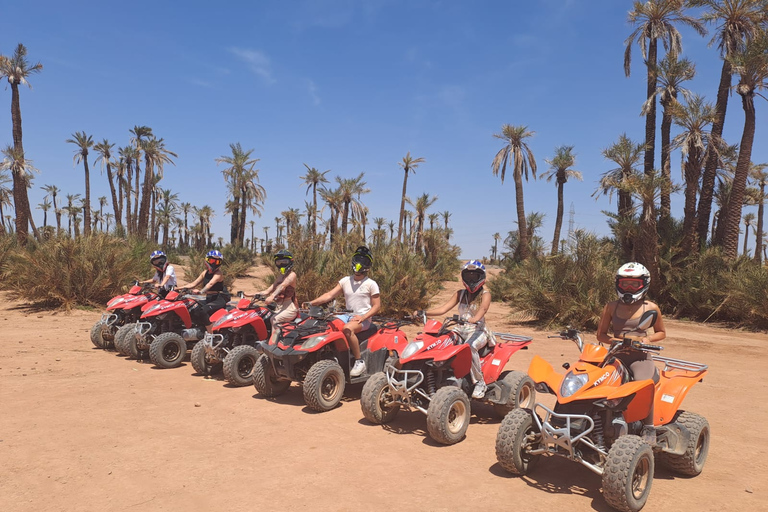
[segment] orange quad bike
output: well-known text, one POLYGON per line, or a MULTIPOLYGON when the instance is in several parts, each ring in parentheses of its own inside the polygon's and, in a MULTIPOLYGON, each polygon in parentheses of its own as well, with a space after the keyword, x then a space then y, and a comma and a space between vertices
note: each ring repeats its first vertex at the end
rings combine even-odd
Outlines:
MULTIPOLYGON (((571 367, 567 362, 563 366, 567 372, 563 375, 555 371, 552 366, 539 356, 533 358, 528 371, 538 391, 556 394, 557 400, 553 410, 538 402, 532 409, 515 409, 505 416, 496 437, 496 453, 499 464, 513 475, 527 475, 543 455, 557 455, 580 463, 601 476, 604 498, 611 507, 624 512, 636 512, 642 509, 650 494, 656 460, 673 471, 686 476, 695 476, 701 473, 707 457, 710 439, 710 428, 706 419, 698 414, 680 409, 681 404, 691 387, 702 380, 707 371, 706 365, 656 355, 663 347, 645 344, 631 338, 615 339, 609 348, 594 344, 584 344, 578 330, 568 328, 556 337, 574 341, 581 351, 580 359, 571 367), (652 359, 657 362, 658 382, 651 380, 632 381, 630 369, 614 356, 621 350, 633 350, 653 353, 652 359), (654 423, 657 435, 656 446, 652 447, 640 436, 644 419, 650 411, 651 389, 655 384, 654 423)), ((641 317, 640 328, 644 329, 654 324, 658 312, 649 310, 641 317)))

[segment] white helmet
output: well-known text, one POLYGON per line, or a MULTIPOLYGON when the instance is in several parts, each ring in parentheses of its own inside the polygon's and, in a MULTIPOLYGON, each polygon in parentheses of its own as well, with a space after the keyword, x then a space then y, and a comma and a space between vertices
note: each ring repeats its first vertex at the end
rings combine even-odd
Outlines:
POLYGON ((636 262, 630 262, 621 266, 616 273, 616 289, 619 299, 626 304, 631 304, 642 299, 649 289, 651 278, 649 271, 644 265, 636 262))

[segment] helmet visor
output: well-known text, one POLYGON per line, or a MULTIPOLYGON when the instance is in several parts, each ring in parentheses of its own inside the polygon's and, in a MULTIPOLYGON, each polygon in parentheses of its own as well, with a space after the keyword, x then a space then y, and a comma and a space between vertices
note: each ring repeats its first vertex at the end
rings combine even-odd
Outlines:
POLYGON ((205 259, 207 263, 213 266, 220 266, 222 262, 221 258, 209 257, 205 259))
POLYGON ((622 293, 627 293, 634 294, 640 291, 644 288, 645 284, 644 279, 640 278, 619 278, 617 281, 617 289, 622 293))
POLYGON ((371 262, 369 258, 365 256, 360 254, 355 254, 352 259, 352 266, 354 271, 357 272, 370 268, 371 262))
POLYGON ((277 259, 275 260, 275 264, 278 268, 282 268, 290 266, 292 261, 290 259, 282 258, 281 259, 277 259))
POLYGON ((151 260, 151 264, 156 267, 161 267, 166 264, 167 258, 163 256, 158 257, 154 258, 151 260))

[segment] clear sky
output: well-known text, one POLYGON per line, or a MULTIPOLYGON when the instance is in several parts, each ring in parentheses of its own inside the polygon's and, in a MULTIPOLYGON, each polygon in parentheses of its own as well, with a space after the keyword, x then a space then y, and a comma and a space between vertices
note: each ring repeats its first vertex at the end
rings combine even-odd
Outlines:
MULTIPOLYGON (((403 174, 398 164, 406 154, 427 159, 408 180, 408 195, 413 198, 425 192, 440 197, 429 212, 452 211, 450 223, 465 258, 489 255, 493 233, 517 229, 511 172, 503 185, 491 172, 491 161, 503 142, 493 137, 504 124, 527 125, 536 135, 529 141, 542 175, 557 146, 573 145, 584 181, 566 183, 563 237, 567 234, 571 204, 575 212, 574 227, 606 235, 609 231, 601 210, 617 210, 615 201, 592 197, 601 173, 615 167, 600 154, 625 131, 637 143, 644 137, 644 119, 639 115, 647 84, 639 48, 633 48, 632 75, 626 79, 623 69, 624 41, 633 29, 626 20, 631 0, 453 1, 445 0, 318 0, 238 2, 65 2, 44 0, 33 2, 7 2, 3 7, 0 53, 10 55, 19 41, 27 46, 31 63, 40 61, 45 67, 21 93, 25 151, 39 171, 29 196, 33 207, 43 200, 42 184, 56 184, 65 193, 84 193, 82 165, 73 166, 74 146, 64 142, 77 130, 122 146, 129 144, 129 128, 147 124, 178 156, 160 184, 194 205, 214 208, 213 230, 228 242, 229 217, 225 217, 226 186, 215 158, 230 154, 230 142, 253 148, 267 196, 262 217, 255 219, 259 237, 266 223, 274 237, 274 218, 291 206, 304 210, 305 190, 299 178, 308 166, 331 171, 328 176, 354 177, 362 171, 371 193, 361 197, 370 210, 369 219, 383 217, 397 221, 403 174)), ((714 103, 721 63, 717 50, 690 30, 682 28, 684 55, 696 64, 697 77, 687 86, 714 103)), ((540 236, 551 242, 557 205, 555 183, 538 180, 525 184, 526 211, 546 214, 540 236)), ((730 143, 739 143, 743 121, 739 96, 731 96, 724 135, 730 143)), ((0 89, 0 145, 11 144, 10 88, 0 89)), ((753 162, 768 162, 764 140, 765 103, 757 99, 758 123, 753 162)), ((109 194, 106 177, 92 164, 92 198, 109 194)), ((681 181, 679 150, 672 155, 673 180, 681 181)), ((682 217, 683 195, 673 196, 673 216, 682 217)), ((43 212, 34 210, 38 224, 43 212)))

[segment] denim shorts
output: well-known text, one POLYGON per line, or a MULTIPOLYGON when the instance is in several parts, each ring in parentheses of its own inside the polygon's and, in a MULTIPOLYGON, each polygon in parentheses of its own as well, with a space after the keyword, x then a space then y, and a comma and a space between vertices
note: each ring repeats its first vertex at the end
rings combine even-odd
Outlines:
MULTIPOLYGON (((345 323, 345 324, 349 322, 355 315, 344 314, 340 314, 335 316, 345 323)), ((362 328, 361 332, 369 329, 371 325, 371 319, 370 318, 361 323, 362 328)))

